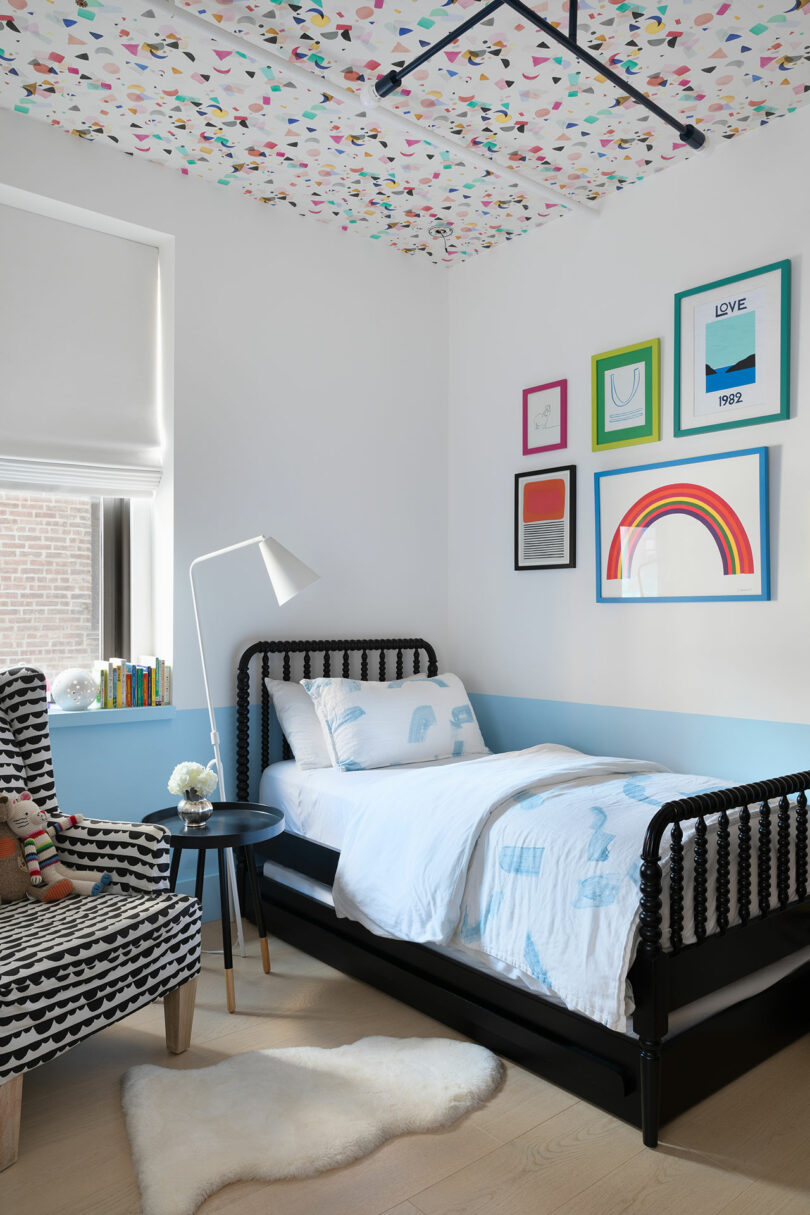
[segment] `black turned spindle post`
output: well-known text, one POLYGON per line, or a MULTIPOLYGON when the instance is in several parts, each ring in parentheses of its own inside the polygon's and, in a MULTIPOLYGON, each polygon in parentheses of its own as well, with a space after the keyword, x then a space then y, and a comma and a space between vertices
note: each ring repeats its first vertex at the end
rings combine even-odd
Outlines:
POLYGON ((696 938, 698 942, 704 941, 706 934, 708 894, 707 889, 708 854, 707 841, 707 830, 704 817, 700 815, 697 820, 695 830, 694 859, 694 921, 696 938))
POLYGON ((676 820, 672 827, 670 849, 670 942, 672 950, 676 952, 681 948, 682 940, 684 906, 683 899, 683 833, 680 822, 676 820))
POLYGON ((364 648, 361 653, 361 681, 368 681, 368 654, 366 649, 364 648))
POLYGON ((309 649, 304 651, 303 664, 303 679, 311 679, 311 657, 309 649))
POLYGON ((737 889, 738 911, 740 921, 743 925, 747 923, 750 917, 751 885, 751 841, 750 812, 748 806, 744 805, 740 811, 738 832, 737 889))
POLYGON ((728 929, 730 914, 730 836, 728 815, 725 809, 720 814, 718 822, 717 844, 716 879, 716 911, 718 930, 722 935, 728 929))
POLYGON ((331 673, 331 655, 329 650, 324 650, 323 667, 323 677, 326 678, 330 677, 331 673))
POLYGON ((239 666, 237 676, 237 737, 236 760, 237 800, 248 800, 249 790, 249 746, 250 742, 249 707, 249 673, 246 661, 242 661, 239 666))
POLYGON ((807 891, 808 863, 808 834, 807 797, 805 792, 801 791, 797 796, 796 803, 796 836, 795 845, 796 867, 796 900, 802 900, 806 897, 807 891))
POLYGON ((768 800, 762 800, 759 811, 758 848, 757 856, 758 862, 758 904, 761 916, 764 917, 768 915, 771 903, 771 808, 768 800))
POLYGON ((413 656, 413 674, 419 674, 421 669, 420 660, 420 653, 418 648, 414 649, 413 656))
POLYGON ((267 679, 269 675, 269 653, 265 650, 262 655, 261 670, 261 771, 269 766, 269 723, 270 697, 267 685, 267 679))
POLYGON ((385 650, 381 648, 379 658, 379 682, 386 682, 386 663, 385 650))
POLYGON ((403 652, 401 648, 397 649, 396 658, 396 679, 400 681, 403 677, 404 664, 403 661, 403 652))
POLYGON ((787 796, 783 795, 779 800, 777 836, 777 896, 780 907, 784 909, 788 905, 790 894, 790 806, 787 796))
POLYGON ((343 661, 342 672, 343 678, 350 678, 350 659, 348 650, 344 650, 343 655, 343 661))
MULTIPOLYGON (((283 654, 282 673, 283 681, 287 682, 291 681, 291 655, 289 650, 285 650, 283 654)), ((282 744, 282 758, 285 760, 292 758, 292 750, 285 735, 282 744)))
POLYGON ((647 972, 645 984, 647 1009, 643 1024, 639 1026, 640 1048, 640 1068, 643 1141, 646 1147, 657 1147, 660 1118, 661 1014, 658 995, 657 968, 661 953, 661 900, 662 878, 659 860, 646 857, 642 862, 640 870, 640 906, 639 929, 640 941, 638 953, 647 972))

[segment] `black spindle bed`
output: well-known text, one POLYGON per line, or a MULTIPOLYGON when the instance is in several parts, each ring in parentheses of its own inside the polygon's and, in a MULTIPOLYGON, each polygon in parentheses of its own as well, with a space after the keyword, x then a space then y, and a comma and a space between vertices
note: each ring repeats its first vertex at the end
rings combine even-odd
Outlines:
MULTIPOLYGON (((328 901, 305 892, 307 882, 330 887, 340 853, 288 831, 258 850, 274 863, 274 877, 260 879, 267 923, 277 935, 342 970, 396 996, 642 1130, 645 1146, 657 1146, 660 1126, 798 1038, 810 1028, 810 962, 680 1032, 668 1032, 671 1013, 796 954, 810 945, 807 801, 810 771, 668 802, 651 817, 641 854, 639 944, 630 977, 635 1001, 634 1037, 612 1030, 526 990, 422 946, 375 936, 354 922, 338 918, 328 901), (693 907, 696 942, 683 944, 685 901, 683 823, 695 819, 693 907), (669 833, 669 933, 662 932, 662 845, 669 833), (717 932, 706 930, 711 899, 716 913, 717 932), (757 806, 757 840, 753 841, 750 806, 757 806), (776 902, 771 903, 774 844, 776 902), (732 834, 737 833, 736 859, 732 859, 732 834), (708 846, 709 828, 717 837, 713 849, 708 846)), ((237 679, 237 799, 247 800, 251 792, 251 670, 257 667, 262 680, 259 731, 261 769, 270 763, 271 713, 266 681, 273 656, 281 656, 281 678, 313 678, 313 655, 321 658, 319 674, 385 679, 418 672, 439 673, 434 648, 421 638, 371 640, 261 641, 249 647, 239 661, 237 679)), ((283 739, 283 757, 292 755, 283 739)))

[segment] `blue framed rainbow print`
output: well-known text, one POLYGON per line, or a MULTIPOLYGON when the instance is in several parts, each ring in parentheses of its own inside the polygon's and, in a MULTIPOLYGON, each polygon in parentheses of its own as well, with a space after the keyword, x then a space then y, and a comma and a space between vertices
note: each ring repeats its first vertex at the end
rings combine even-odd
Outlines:
POLYGON ((768 447, 750 449, 595 473, 596 577, 597 603, 762 600, 770 599, 768 495, 768 447))
POLYGON ((791 262, 786 260, 675 294, 675 315, 674 433, 676 437, 784 419, 790 415, 790 302, 791 262))

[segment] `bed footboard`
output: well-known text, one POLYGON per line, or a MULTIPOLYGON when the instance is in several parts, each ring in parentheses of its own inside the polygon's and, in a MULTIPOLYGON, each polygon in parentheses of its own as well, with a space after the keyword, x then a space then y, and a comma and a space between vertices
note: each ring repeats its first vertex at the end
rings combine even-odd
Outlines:
POLYGON ((673 981, 683 963, 698 987, 701 968, 706 968, 705 991, 718 985, 711 973, 713 951, 706 947, 721 937, 737 936, 756 926, 757 954, 746 960, 745 951, 725 951, 736 958, 725 981, 743 977, 768 961, 775 961, 799 945, 778 923, 808 901, 808 835, 807 790, 810 785, 810 771, 706 793, 664 804, 651 820, 644 841, 640 871, 639 947, 631 976, 636 1003, 633 1026, 639 1037, 643 1140, 646 1146, 657 1147, 660 1115, 660 1071, 662 1040, 667 1032, 669 1011, 677 1005, 673 981), (664 875, 660 847, 669 828, 668 925, 664 931, 664 875), (694 835, 690 856, 685 845, 683 825, 688 822, 694 835), (687 900, 685 859, 691 862, 692 896, 687 900), (685 943, 685 913, 691 920, 690 941, 685 943), (777 800, 776 815, 770 802, 777 800))

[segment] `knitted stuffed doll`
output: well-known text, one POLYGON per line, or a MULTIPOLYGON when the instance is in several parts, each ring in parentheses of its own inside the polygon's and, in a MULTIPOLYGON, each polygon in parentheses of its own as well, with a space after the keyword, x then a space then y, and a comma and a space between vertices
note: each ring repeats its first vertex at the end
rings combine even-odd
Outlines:
POLYGON ((73 883, 67 879, 57 882, 52 885, 35 888, 32 884, 20 842, 5 822, 5 808, 0 806, 0 905, 31 899, 42 902, 52 902, 59 901, 73 893, 73 883))
POLYGON ((0 795, 0 810, 12 831, 21 842, 32 885, 36 887, 46 886, 51 887, 69 878, 74 890, 79 895, 97 895, 112 881, 109 874, 68 868, 61 863, 54 843, 55 829, 61 830, 84 821, 81 815, 56 816, 51 818, 36 805, 27 791, 18 796, 0 795))

